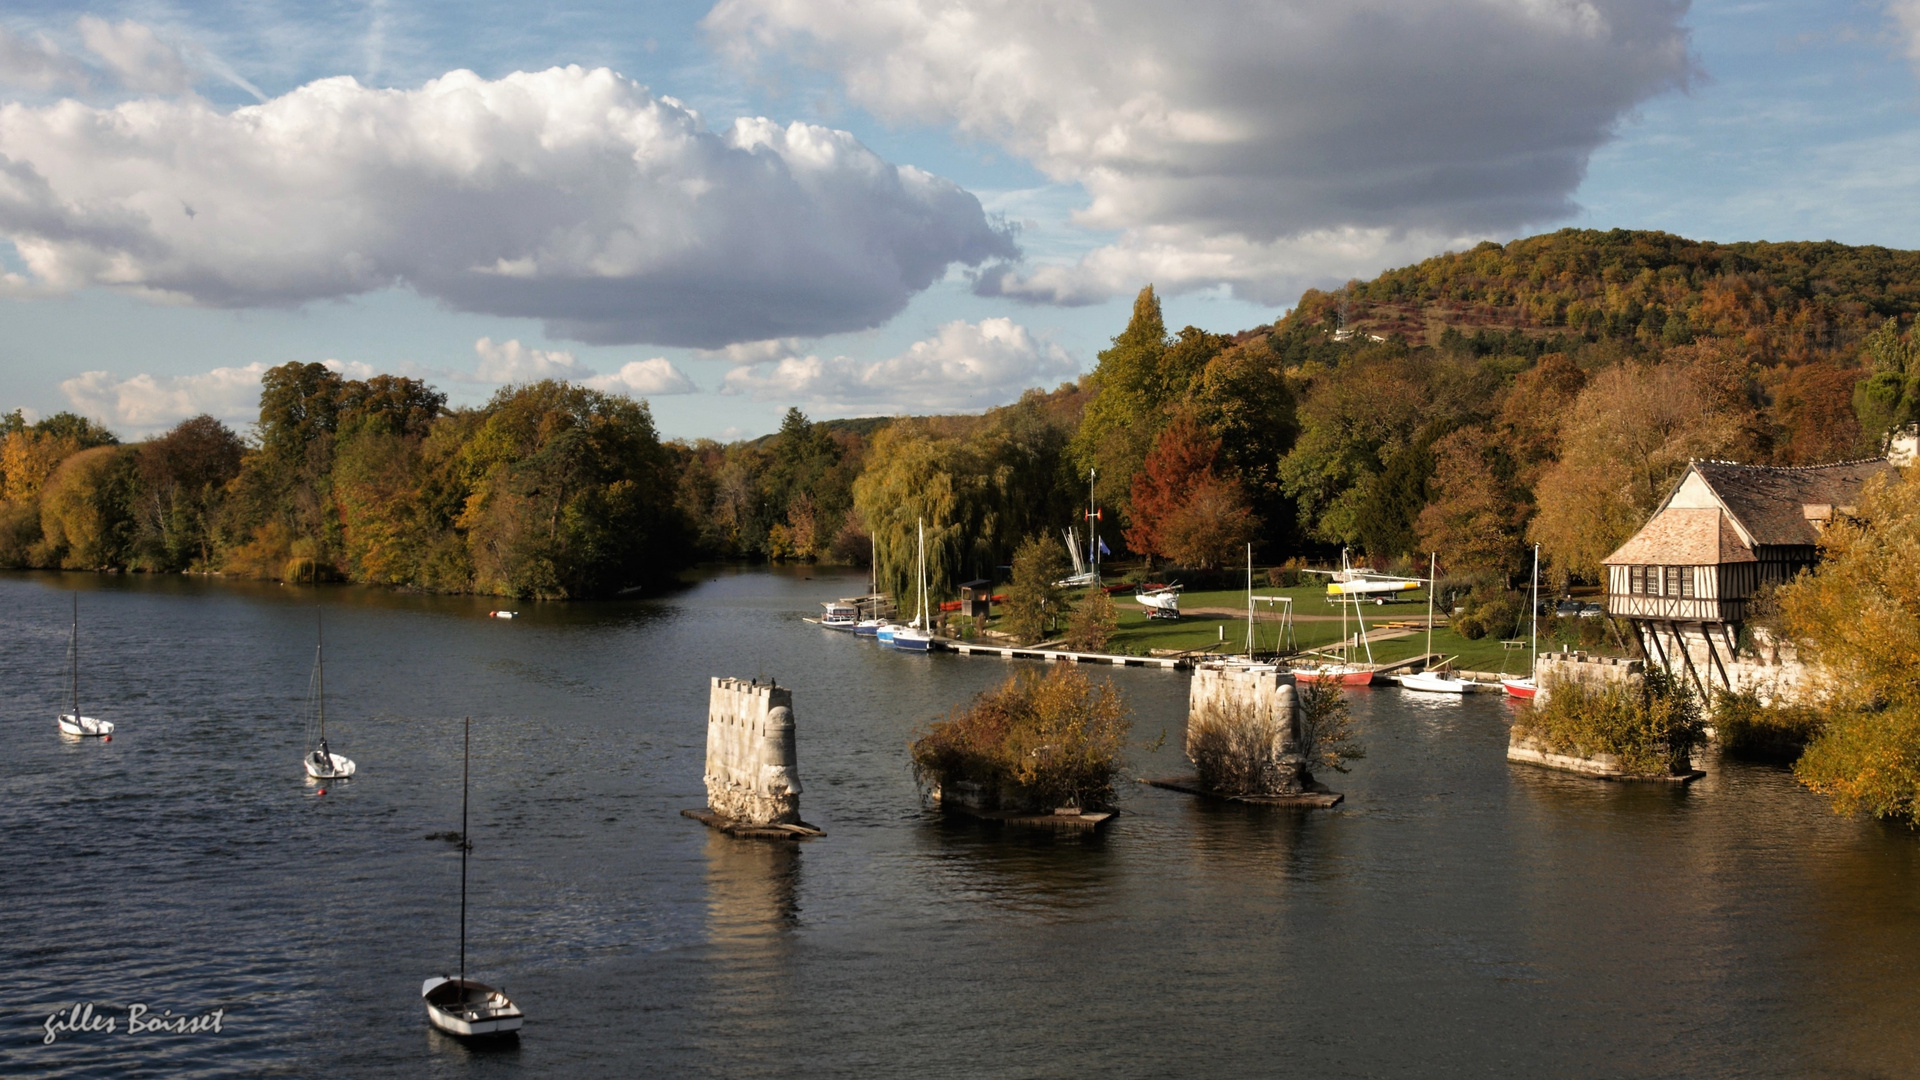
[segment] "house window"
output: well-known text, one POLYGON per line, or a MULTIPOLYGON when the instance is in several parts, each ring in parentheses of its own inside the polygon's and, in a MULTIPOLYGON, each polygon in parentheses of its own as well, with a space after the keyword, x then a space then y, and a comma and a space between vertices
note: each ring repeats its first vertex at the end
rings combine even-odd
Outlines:
POLYGON ((1692 598, 1696 595, 1693 567, 1678 568, 1680 573, 1679 595, 1684 598, 1692 598))
POLYGON ((1665 571, 1665 587, 1662 594, 1669 596, 1680 596, 1681 589, 1682 567, 1676 566, 1666 566, 1665 571))
POLYGON ((1629 592, 1638 595, 1643 595, 1647 592, 1646 575, 1646 567, 1639 565, 1629 566, 1629 592))

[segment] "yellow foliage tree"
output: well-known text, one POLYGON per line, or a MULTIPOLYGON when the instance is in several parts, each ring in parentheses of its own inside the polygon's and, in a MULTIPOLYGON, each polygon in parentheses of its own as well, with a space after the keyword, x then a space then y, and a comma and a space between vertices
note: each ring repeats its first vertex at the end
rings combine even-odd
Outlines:
POLYGON ((1821 539, 1826 560, 1778 593, 1782 622, 1803 656, 1819 673, 1828 722, 1795 767, 1801 782, 1830 798, 1837 812, 1870 814, 1920 824, 1920 678, 1920 574, 1920 470, 1909 469, 1904 477, 1876 476, 1864 489, 1857 518, 1836 520, 1821 539))

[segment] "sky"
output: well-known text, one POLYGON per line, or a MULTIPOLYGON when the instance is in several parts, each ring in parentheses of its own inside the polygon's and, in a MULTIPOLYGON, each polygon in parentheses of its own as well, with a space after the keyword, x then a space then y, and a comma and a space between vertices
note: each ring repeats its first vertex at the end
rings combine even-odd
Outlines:
POLYGON ((1724 0, 1192 0, 1178 5, 1122 0, 730 0, 662 3, 136 2, 78 7, 17 0, 0 9, 0 411, 80 411, 135 439, 206 411, 242 428, 255 413, 260 372, 290 360, 425 378, 467 406, 508 384, 551 376, 648 399, 664 436, 733 439, 771 432, 789 405, 825 417, 981 410, 1089 371, 1148 282, 1163 296, 1168 323, 1230 332, 1274 321, 1309 287, 1330 287, 1442 252, 1564 227, 1659 229, 1711 241, 1807 239, 1920 248, 1920 1, 1735 3, 1724 0))

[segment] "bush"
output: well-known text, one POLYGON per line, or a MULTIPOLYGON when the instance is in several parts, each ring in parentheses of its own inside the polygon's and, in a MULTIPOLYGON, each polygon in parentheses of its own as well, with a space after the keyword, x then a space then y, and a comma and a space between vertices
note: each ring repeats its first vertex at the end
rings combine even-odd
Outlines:
POLYGON ((1190 719, 1186 750, 1203 784, 1217 792, 1231 795, 1274 794, 1296 786, 1299 770, 1281 759, 1290 745, 1290 719, 1273 710, 1262 711, 1238 702, 1228 705, 1218 705, 1190 719))
POLYGON ((1715 697, 1713 716, 1717 739, 1726 752, 1742 757, 1773 761, 1792 761, 1798 758, 1824 728, 1824 718, 1819 711, 1808 705, 1784 704, 1762 704, 1757 693, 1750 689, 1733 694, 1720 694, 1715 697))
POLYGON ((1311 779, 1311 770, 1317 764, 1341 773, 1349 772, 1349 762, 1365 758, 1365 751, 1352 728, 1352 721, 1345 692, 1336 684, 1310 683, 1296 686, 1300 712, 1296 746, 1297 752, 1305 759, 1307 779, 1311 779))
POLYGON ((1514 736, 1544 743, 1555 752, 1580 757, 1614 756, 1623 772, 1641 774, 1679 774, 1689 770, 1692 753, 1706 741, 1700 706, 1690 689, 1658 668, 1646 673, 1639 684, 1613 683, 1597 689, 1581 682, 1556 680, 1547 686, 1546 701, 1532 703, 1514 723, 1514 736))
POLYGON ((1519 593, 1492 586, 1483 585, 1474 588, 1462 602, 1462 611, 1451 618, 1450 625, 1464 637, 1474 640, 1491 635, 1497 638, 1504 638, 1514 633, 1526 611, 1526 601, 1519 593))
POLYGON ((1069 648, 1076 651, 1097 652, 1105 649, 1118 626, 1118 612, 1109 595, 1103 590, 1096 587, 1074 605, 1068 623, 1066 641, 1069 648))
POLYGON ((912 767, 920 784, 947 792, 968 781, 998 793, 999 801, 1023 804, 1027 809, 1059 806, 1106 807, 1112 804, 1114 778, 1122 766, 1121 751, 1130 728, 1125 705, 1109 682, 1095 688, 1080 670, 1060 664, 1044 675, 1031 670, 1018 673, 1000 686, 977 696, 970 706, 935 724, 911 746, 912 767))

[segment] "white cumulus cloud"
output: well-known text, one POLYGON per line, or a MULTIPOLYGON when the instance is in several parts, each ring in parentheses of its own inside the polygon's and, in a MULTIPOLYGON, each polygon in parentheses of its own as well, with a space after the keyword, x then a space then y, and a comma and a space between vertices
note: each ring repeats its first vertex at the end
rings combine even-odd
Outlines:
POLYGON ((1370 270, 1408 244, 1427 253, 1455 238, 1483 236, 1567 218, 1590 155, 1638 102, 1686 84, 1693 74, 1682 0, 1194 0, 1174 8, 1144 0, 1072 0, 1047 5, 1001 0, 719 0, 704 26, 741 64, 762 65, 785 58, 832 73, 853 102, 892 122, 945 124, 1024 156, 1056 182, 1081 185, 1089 198, 1074 220, 1089 229, 1121 230, 1121 240, 1074 265, 981 274, 978 291, 1065 303, 1089 302, 1150 280, 1173 289, 1229 284, 1244 296, 1268 300, 1300 271, 1345 274, 1351 249, 1372 252, 1370 270), (1111 271, 1122 262, 1136 275, 1122 285, 1111 271))
POLYGON ((613 374, 594 376, 583 381, 593 389, 636 396, 664 396, 697 392, 698 388, 689 377, 663 356, 645 360, 628 362, 613 374))
MULTIPOLYGON (((90 371, 62 381, 59 387, 78 412, 102 421, 122 436, 136 437, 162 431, 192 416, 206 413, 233 425, 249 424, 258 418, 260 381, 268 366, 258 362, 242 367, 220 367, 204 373, 172 377, 144 374, 122 377, 103 371, 90 371)), ((327 365, 341 371, 344 366, 330 360, 327 365)))
POLYGON ((476 374, 481 381, 500 383, 525 383, 548 379, 563 380, 578 380, 592 374, 591 369, 577 360, 570 351, 551 351, 529 348, 516 339, 496 344, 488 336, 476 340, 475 349, 478 359, 476 374))
POLYGON ((544 319, 550 335, 597 343, 646 341, 704 348, 788 336, 812 336, 877 326, 950 268, 1018 254, 1007 232, 988 220, 976 197, 941 177, 884 161, 845 131, 743 118, 715 132, 696 112, 608 71, 569 67, 490 80, 458 70, 412 90, 370 90, 347 76, 317 81, 258 105, 223 112, 198 99, 144 99, 102 109, 77 102, 0 106, 0 235, 11 240, 29 271, 29 284, 7 283, 12 291, 115 286, 160 299, 221 307, 294 305, 402 284, 461 310, 544 319))
POLYGON ((974 323, 958 320, 942 325, 934 337, 917 342, 895 357, 869 362, 844 357, 794 356, 734 368, 723 378, 722 393, 745 394, 757 399, 808 403, 820 412, 980 410, 1012 401, 1026 388, 1050 385, 1076 377, 1079 367, 1060 346, 1035 339, 1027 329, 1002 316, 974 323))

